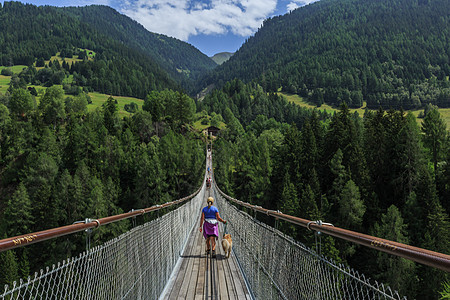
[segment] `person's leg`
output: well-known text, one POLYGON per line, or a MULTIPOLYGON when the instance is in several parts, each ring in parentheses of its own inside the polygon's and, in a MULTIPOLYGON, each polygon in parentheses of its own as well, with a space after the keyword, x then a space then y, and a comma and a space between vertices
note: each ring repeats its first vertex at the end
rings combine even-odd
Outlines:
POLYGON ((210 239, 211 237, 212 249, 214 251, 215 251, 216 243, 215 236, 211 236, 210 239))
POLYGON ((210 242, 211 236, 208 236, 206 240, 206 251, 209 251, 210 249, 210 242))
POLYGON ((211 236, 212 250, 212 257, 215 258, 216 256, 215 250, 216 244, 215 236, 211 236))

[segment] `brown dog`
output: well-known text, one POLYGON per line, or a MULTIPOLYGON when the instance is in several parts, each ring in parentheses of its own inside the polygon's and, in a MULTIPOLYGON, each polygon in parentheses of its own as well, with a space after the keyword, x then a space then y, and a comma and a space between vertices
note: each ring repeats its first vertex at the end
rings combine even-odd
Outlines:
POLYGON ((232 247, 232 239, 230 234, 224 234, 222 241, 222 246, 224 251, 227 258, 229 258, 231 253, 232 247))

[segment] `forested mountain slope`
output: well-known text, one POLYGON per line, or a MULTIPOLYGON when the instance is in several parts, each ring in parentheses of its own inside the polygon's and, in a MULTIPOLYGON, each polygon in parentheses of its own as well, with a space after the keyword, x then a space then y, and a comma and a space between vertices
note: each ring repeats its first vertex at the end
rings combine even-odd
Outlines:
MULTIPOLYGON (((322 220, 343 228, 447 254, 450 248, 450 224, 448 216, 450 209, 450 142, 447 129, 436 107, 428 111, 420 128, 413 113, 405 114, 402 110, 376 111, 367 110, 363 118, 351 113, 345 103, 333 115, 296 106, 277 94, 264 92, 260 86, 254 83, 245 84, 237 79, 226 83, 222 89, 213 91, 197 104, 199 110, 205 110, 209 115, 220 114, 227 125, 213 145, 215 167, 214 174, 216 182, 224 192, 238 199, 273 210, 311 220, 322 220)), ((403 259, 358 246, 323 234, 319 246, 322 254, 339 262, 346 263, 368 276, 386 284, 411 299, 437 299, 443 283, 450 282, 450 274, 403 259)), ((313 249, 317 246, 317 236, 303 228, 280 222, 279 229, 313 249)), ((261 221, 274 222, 260 213, 258 217, 261 221)))
POLYGON ((70 7, 60 8, 64 12, 72 15, 78 17, 80 21, 92 25, 97 31, 123 43, 133 48, 138 49, 148 54, 158 62, 171 76, 179 81, 188 78, 194 80, 202 73, 217 66, 211 59, 189 44, 177 39, 163 35, 154 33, 148 31, 140 24, 126 16, 119 13, 110 7, 104 6, 93 5, 84 7, 70 7))
POLYGON ((80 8, 61 8, 46 6, 25 5, 17 2, 6 2, 0 10, 0 65, 8 66, 21 64, 29 66, 39 61, 48 60, 59 51, 69 58, 81 49, 88 49, 96 53, 94 61, 87 60, 70 66, 65 66, 66 71, 80 76, 75 76, 77 85, 108 94, 130 96, 142 98, 151 90, 161 90, 166 88, 177 89, 182 82, 194 78, 198 73, 214 66, 214 62, 190 45, 164 36, 151 33, 127 17, 121 15, 110 8, 102 6, 96 6, 80 8))
POLYGON ((238 52, 227 62, 213 71, 202 83, 203 87, 213 83, 223 83, 234 78, 239 78, 248 82, 256 79, 267 91, 275 91, 281 87, 284 92, 297 93, 319 104, 324 102, 336 105, 343 101, 354 107, 360 107, 365 100, 369 108, 377 108, 381 105, 386 108, 393 107, 413 108, 431 102, 442 107, 450 107, 450 84, 448 78, 450 74, 450 2, 446 0, 382 0, 378 1, 364 0, 323 0, 295 10, 288 14, 268 19, 256 34, 247 40, 238 52))

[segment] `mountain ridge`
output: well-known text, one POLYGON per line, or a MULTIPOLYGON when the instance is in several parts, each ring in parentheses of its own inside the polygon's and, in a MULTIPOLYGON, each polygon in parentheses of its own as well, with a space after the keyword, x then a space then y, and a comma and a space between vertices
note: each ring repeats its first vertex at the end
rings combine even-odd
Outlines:
POLYGON ((442 107, 450 107, 450 88, 448 78, 450 74, 450 17, 445 12, 450 10, 450 2, 441 0, 429 1, 384 0, 375 2, 366 0, 322 0, 294 10, 285 15, 267 19, 255 35, 249 38, 230 60, 215 69, 199 81, 198 89, 213 83, 222 84, 234 78, 239 78, 246 82, 256 80, 268 91, 274 92, 280 89, 285 92, 298 94, 319 106, 323 103, 338 106, 342 101, 353 107, 361 107, 365 100, 368 107, 418 108, 429 103, 436 104, 442 107))
POLYGON ((234 52, 219 52, 210 57, 217 65, 221 65, 222 64, 228 60, 233 56, 234 52))
POLYGON ((155 60, 173 77, 178 81, 182 81, 187 78, 193 80, 197 79, 199 75, 207 70, 211 70, 216 66, 209 57, 190 44, 169 36, 148 31, 143 25, 123 14, 108 6, 100 5, 91 5, 83 7, 62 7, 60 9, 73 15, 81 21, 93 26, 100 32, 114 37, 118 40, 148 54, 155 60))
MULTIPOLYGON (((67 7, 39 6, 17 2, 6 2, 0 8, 0 39, 2 46, 0 50, 0 65, 6 66, 17 65, 32 65, 38 61, 48 60, 58 52, 74 53, 79 49, 91 49, 97 53, 95 61, 76 62, 78 74, 83 76, 75 83, 103 93, 142 98, 151 90, 160 90, 165 88, 189 90, 195 80, 199 75, 217 66, 212 60, 190 44, 162 35, 149 32, 137 22, 107 6, 67 7)), ((66 72, 74 72, 69 65, 66 72)))

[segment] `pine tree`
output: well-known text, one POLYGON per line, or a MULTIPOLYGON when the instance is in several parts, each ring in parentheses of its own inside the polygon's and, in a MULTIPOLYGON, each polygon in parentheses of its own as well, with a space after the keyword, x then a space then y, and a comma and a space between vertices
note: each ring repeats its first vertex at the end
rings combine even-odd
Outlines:
POLYGON ((52 124, 55 126, 62 121, 65 117, 65 103, 63 98, 64 92, 62 88, 58 86, 52 86, 47 89, 43 97, 41 98, 38 109, 42 114, 42 116, 46 124, 52 124))
POLYGON ((313 191, 310 185, 306 184, 299 202, 299 212, 296 214, 301 217, 312 220, 316 220, 320 219, 319 209, 318 209, 316 201, 316 196, 313 191))
MULTIPOLYGON (((421 246, 426 249, 432 249, 437 252, 449 254, 450 244, 450 223, 448 214, 443 209, 436 198, 430 203, 426 229, 423 243, 421 246)), ((437 269, 424 266, 420 266, 421 282, 421 287, 417 296, 426 299, 434 299, 437 297, 441 284, 450 280, 450 275, 446 272, 437 269)))
POLYGON ((14 283, 13 282, 18 280, 19 278, 19 274, 18 270, 19 270, 16 256, 14 250, 9 250, 0 253, 0 285, 2 288, 6 284, 10 286, 14 283))
POLYGON ((33 228, 34 221, 32 211, 32 205, 26 189, 24 184, 20 183, 16 191, 8 202, 4 214, 9 217, 6 220, 8 237, 11 237, 19 235, 26 234, 32 232, 33 228))
POLYGON ((24 179, 24 184, 30 196, 35 224, 33 230, 42 230, 58 226, 57 225, 57 218, 53 200, 53 188, 58 171, 58 167, 54 159, 50 156, 43 152, 39 153, 35 153, 29 156, 28 161, 29 166, 26 171, 26 176, 24 179))
POLYGON ((348 176, 344 166, 342 164, 343 155, 342 150, 338 149, 333 157, 330 162, 330 168, 334 178, 332 186, 330 190, 330 203, 333 207, 333 210, 337 208, 339 203, 339 199, 346 183, 348 180, 348 176))
POLYGON ((23 118, 27 115, 29 115, 31 112, 35 107, 35 102, 30 94, 26 91, 22 89, 14 89, 11 95, 11 97, 9 101, 9 107, 10 113, 16 117, 23 118))
MULTIPOLYGON (((436 187, 431 175, 432 171, 421 173, 421 180, 416 191, 418 205, 422 208, 420 216, 413 216, 420 225, 419 239, 420 239, 419 247, 447 254, 450 248, 450 226, 448 214, 444 210, 440 204, 437 196, 436 187)), ((441 283, 450 279, 448 273, 432 268, 420 265, 419 267, 420 281, 417 297, 425 299, 435 299, 441 283)))
POLYGON ((441 116, 438 109, 434 108, 428 112, 424 119, 422 126, 422 130, 424 134, 424 145, 430 150, 434 167, 435 180, 438 172, 438 161, 442 156, 447 134, 446 125, 441 116))
POLYGON ((401 185, 405 187, 403 193, 406 197, 412 193, 419 180, 419 173, 426 167, 423 155, 423 149, 420 138, 420 132, 414 115, 410 113, 407 116, 404 128, 399 132, 400 140, 397 146, 400 156, 401 164, 404 170, 401 175, 401 185))
MULTIPOLYGON (((415 276, 415 266, 414 262, 379 251, 376 253, 376 266, 377 270, 376 275, 377 280, 385 283, 402 294, 414 295, 415 293, 410 289, 414 286, 415 276)), ((388 209, 386 213, 381 216, 381 220, 375 224, 371 234, 378 237, 402 243, 409 244, 409 241, 406 230, 407 226, 404 222, 400 212, 395 205, 391 205, 388 209)))
POLYGON ((445 162, 446 162, 443 167, 441 179, 438 183, 439 194, 441 203, 446 212, 450 214, 450 201, 447 200, 450 199, 450 133, 447 138, 446 148, 447 149, 443 152, 446 153, 445 162))
POLYGON ((301 163, 302 175, 307 178, 312 170, 315 169, 319 160, 319 154, 317 146, 315 137, 310 124, 307 120, 302 129, 300 138, 301 138, 301 163))
POLYGON ((118 131, 118 127, 120 126, 120 121, 118 115, 118 107, 117 100, 116 100, 111 96, 110 96, 103 106, 103 113, 104 125, 108 131, 111 135, 116 135, 118 131))
POLYGON ((344 228, 357 230, 361 228, 363 218, 366 208, 363 202, 360 197, 359 189, 353 181, 349 180, 345 185, 342 190, 340 194, 339 200, 339 213, 342 226, 344 228))
MULTIPOLYGON (((280 197, 279 207, 280 211, 286 214, 297 216, 301 216, 303 213, 305 208, 301 208, 299 205, 299 200, 297 192, 295 187, 293 183, 291 182, 289 173, 286 172, 283 181, 283 186, 282 193, 280 197)), ((298 227, 290 223, 284 223, 284 221, 281 225, 281 229, 286 233, 296 238, 298 227)))
POLYGON ((169 184, 165 181, 166 176, 157 152, 153 144, 149 143, 146 148, 143 144, 137 150, 137 154, 136 159, 138 163, 137 166, 136 176, 134 180, 136 200, 135 207, 138 208, 143 208, 162 203, 164 198, 164 192, 169 184))

